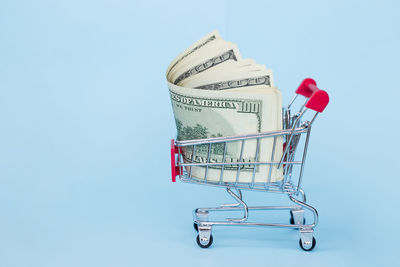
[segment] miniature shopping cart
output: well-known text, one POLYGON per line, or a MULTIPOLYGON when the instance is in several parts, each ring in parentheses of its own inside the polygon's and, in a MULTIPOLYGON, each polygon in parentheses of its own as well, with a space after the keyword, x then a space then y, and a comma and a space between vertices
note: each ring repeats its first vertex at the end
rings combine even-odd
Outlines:
POLYGON ((318 211, 306 202, 306 196, 301 187, 304 167, 310 135, 312 125, 319 113, 323 112, 329 101, 329 96, 325 91, 318 89, 314 80, 307 77, 296 90, 296 95, 287 107, 283 109, 283 130, 225 137, 219 137, 204 139, 179 141, 171 140, 171 155, 172 181, 176 182, 176 175, 183 182, 221 187, 225 188, 229 195, 236 200, 236 204, 225 204, 212 208, 197 208, 194 212, 194 227, 198 233, 196 241, 201 248, 208 248, 213 242, 211 231, 213 226, 259 226, 289 228, 299 229, 300 235, 299 245, 303 250, 310 251, 315 247, 316 241, 313 236, 314 230, 318 223, 318 211), (244 163, 255 168, 262 165, 267 165, 271 170, 273 165, 276 169, 282 168, 283 179, 278 181, 272 180, 270 170, 266 182, 256 182, 254 172, 251 182, 242 183, 238 178, 240 170, 243 165, 242 158, 244 145, 250 141, 257 144, 255 154, 254 161, 244 163), (286 194, 294 204, 287 206, 249 206, 244 202, 241 190, 251 190, 286 194), (248 221, 249 211, 254 210, 290 210, 290 224, 267 223, 248 221), (243 211, 243 217, 215 221, 209 220, 209 213, 213 211, 243 211), (240 159, 236 162, 225 162, 227 143, 236 142, 241 143, 240 159), (208 147, 208 159, 204 162, 188 161, 183 154, 185 149, 191 149, 193 160, 196 149, 201 146, 201 148, 208 147), (270 161, 257 161, 257 154, 264 139, 273 140, 271 157, 270 161), (211 146, 224 143, 225 151, 221 162, 210 161, 211 146), (226 182, 223 178, 224 167, 229 165, 231 167, 235 165, 238 173, 234 182, 226 182), (207 179, 207 172, 212 168, 217 168, 221 171, 221 177, 219 181, 207 179), (278 138, 283 138, 283 155, 279 158, 274 158, 276 146, 278 138), (204 179, 198 179, 191 174, 194 167, 203 167, 205 171, 204 179), (292 112, 297 95, 303 95, 306 99, 297 112, 292 112), (313 214, 313 222, 306 225, 304 213, 306 209, 313 214), (305 114, 308 110, 312 110, 316 113, 307 120, 303 119, 305 114))

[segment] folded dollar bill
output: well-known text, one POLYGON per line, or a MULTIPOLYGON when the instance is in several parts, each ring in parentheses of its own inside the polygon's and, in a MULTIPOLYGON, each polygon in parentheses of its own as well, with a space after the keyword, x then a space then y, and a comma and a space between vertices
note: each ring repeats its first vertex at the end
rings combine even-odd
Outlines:
MULTIPOLYGON (((282 130, 282 114, 281 93, 273 84, 272 71, 250 59, 243 60, 235 44, 223 40, 215 30, 191 46, 174 59, 168 68, 166 74, 178 135, 177 140, 188 140, 256 133, 282 130)), ((278 137, 273 150, 273 138, 265 138, 260 140, 259 149, 257 153, 257 140, 248 140, 243 147, 241 142, 230 142, 225 149, 225 143, 212 144, 210 154, 208 146, 197 146, 194 151, 192 147, 184 147, 183 154, 185 162, 203 163, 212 162, 237 163, 241 159, 243 165, 225 165, 222 176, 223 182, 236 182, 238 166, 240 166, 238 182, 245 183, 251 182, 253 178, 256 183, 266 183, 270 172, 270 165, 255 166, 247 163, 251 162, 270 161, 272 157, 277 161, 282 157, 282 138, 278 137)), ((222 166, 213 166, 208 168, 207 181, 219 181, 221 177, 222 166)), ((205 173, 204 167, 198 166, 193 166, 190 172, 193 178, 204 179, 205 173)), ((282 169, 278 170, 275 164, 271 169, 270 181, 275 182, 283 179, 282 169)))

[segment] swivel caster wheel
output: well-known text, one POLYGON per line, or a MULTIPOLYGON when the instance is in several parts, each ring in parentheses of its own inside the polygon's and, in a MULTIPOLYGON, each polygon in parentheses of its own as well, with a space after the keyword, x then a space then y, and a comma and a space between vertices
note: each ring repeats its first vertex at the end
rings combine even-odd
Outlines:
POLYGON ((313 242, 303 242, 301 238, 300 237, 299 243, 300 247, 305 251, 310 251, 314 249, 316 245, 316 240, 313 236, 312 241, 313 242))
POLYGON ((210 235, 209 239, 206 239, 200 240, 200 238, 198 234, 196 240, 196 241, 199 247, 203 248, 207 248, 211 246, 213 242, 213 237, 214 236, 210 235))

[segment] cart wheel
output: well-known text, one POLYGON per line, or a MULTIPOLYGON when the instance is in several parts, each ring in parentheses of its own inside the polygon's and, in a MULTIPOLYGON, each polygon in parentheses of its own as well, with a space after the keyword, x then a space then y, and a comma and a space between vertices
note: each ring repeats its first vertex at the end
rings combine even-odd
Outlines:
POLYGON ((194 223, 193 224, 194 228, 197 233, 198 231, 198 224, 194 223))
POLYGON ((299 244, 301 248, 305 251, 310 251, 314 249, 316 245, 316 240, 313 236, 312 243, 312 244, 310 248, 305 248, 303 247, 303 243, 301 239, 299 240, 299 244))
POLYGON ((204 244, 206 245, 201 244, 199 235, 197 235, 196 240, 197 243, 199 247, 203 248, 207 248, 211 246, 213 242, 213 237, 211 234, 207 244, 204 244))
MULTIPOLYGON (((293 214, 291 210, 290 212, 290 224, 294 225, 295 224, 293 214)), ((303 219, 303 226, 306 222, 306 220, 304 216, 303 219)))

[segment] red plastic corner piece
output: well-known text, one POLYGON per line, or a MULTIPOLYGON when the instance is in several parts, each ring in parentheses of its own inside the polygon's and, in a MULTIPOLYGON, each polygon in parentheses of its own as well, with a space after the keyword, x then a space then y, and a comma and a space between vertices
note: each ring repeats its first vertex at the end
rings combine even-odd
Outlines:
POLYGON ((305 106, 308 108, 318 112, 323 112, 329 102, 329 96, 326 91, 322 90, 318 90, 313 93, 310 98, 307 102, 305 106))
POLYGON ((299 94, 307 98, 311 97, 311 96, 315 91, 319 89, 316 87, 316 83, 314 79, 310 78, 305 78, 307 79, 304 79, 296 91, 296 94, 299 94))
POLYGON ((180 175, 181 173, 180 167, 176 166, 176 154, 178 154, 178 149, 175 145, 175 140, 173 139, 171 139, 171 170, 172 182, 176 182, 176 176, 180 175))

